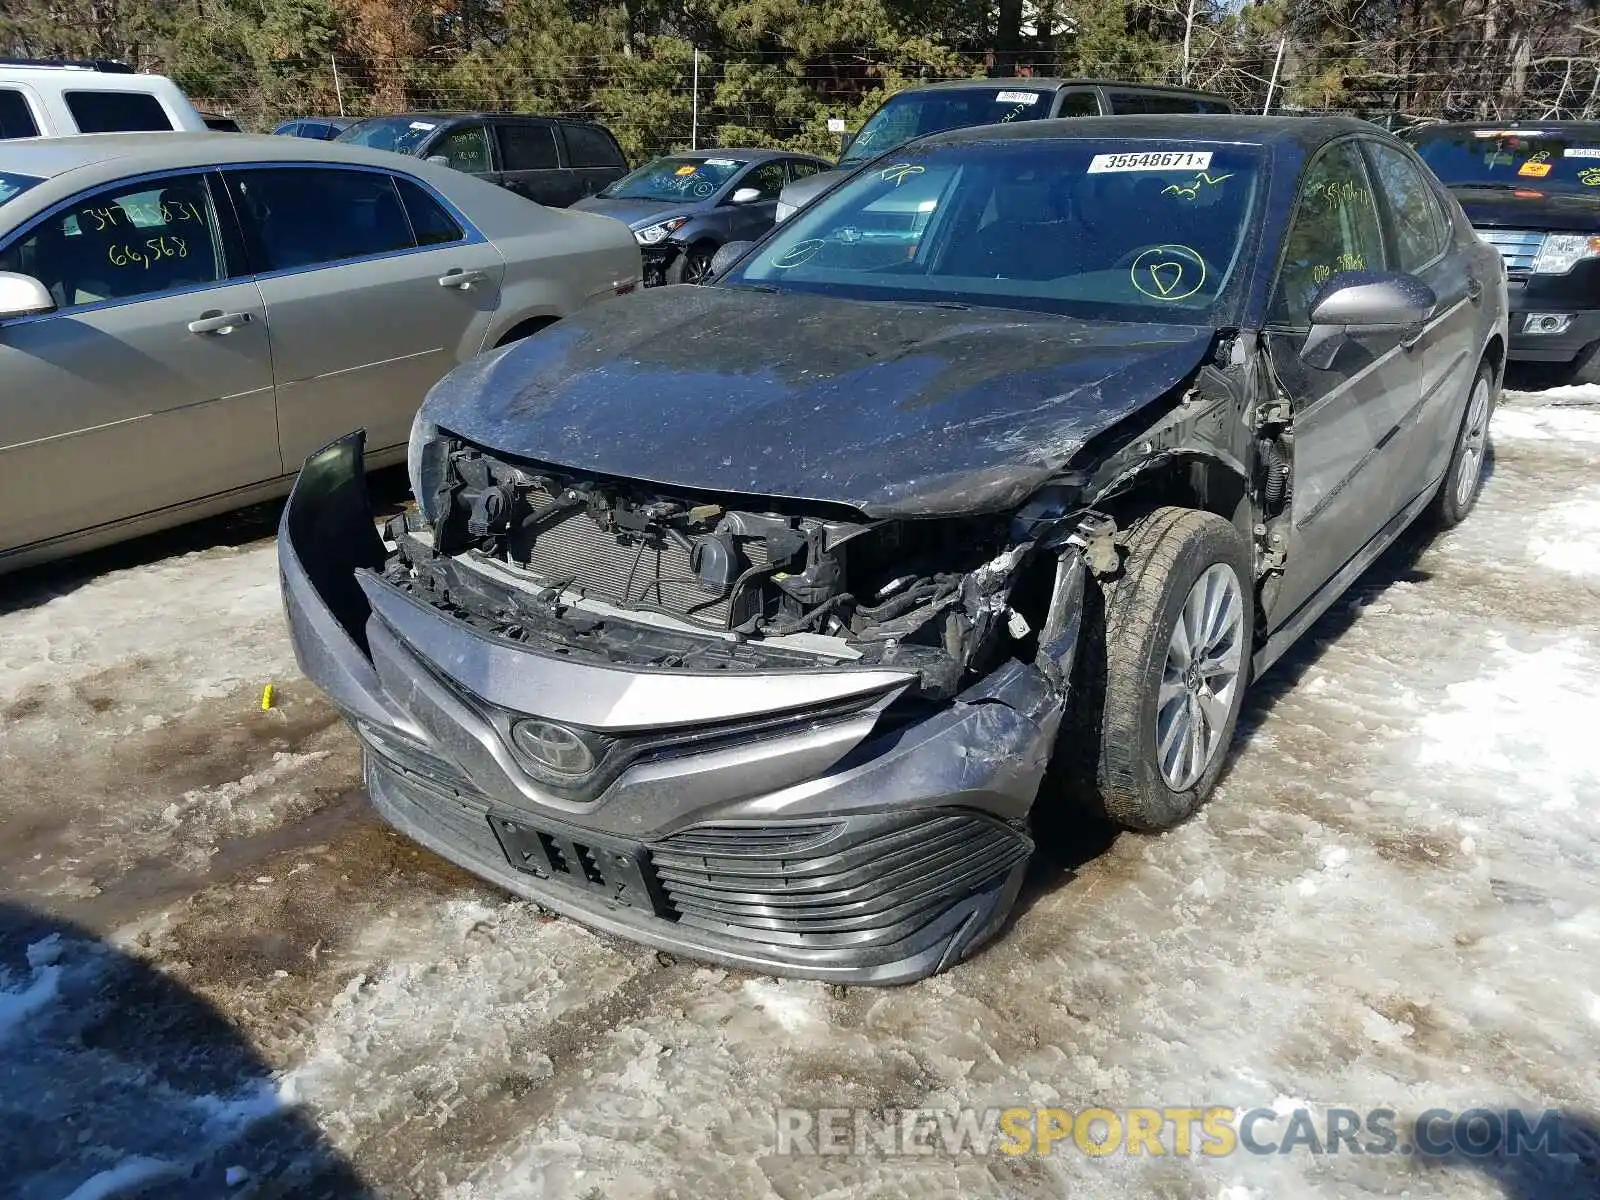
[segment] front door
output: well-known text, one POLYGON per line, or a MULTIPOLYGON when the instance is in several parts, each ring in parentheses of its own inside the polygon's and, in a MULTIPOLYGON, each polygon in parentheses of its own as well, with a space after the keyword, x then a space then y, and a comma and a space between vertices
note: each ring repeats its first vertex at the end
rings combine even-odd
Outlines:
POLYGON ((774 159, 749 167, 734 184, 721 204, 729 227, 727 241, 758 240, 774 225, 778 198, 789 179, 786 160, 774 159), (739 189, 754 189, 760 194, 759 198, 742 204, 732 204, 732 197, 739 189))
POLYGON ((0 250, 0 270, 30 274, 47 284, 58 309, 0 325, 0 552, 166 508, 274 478, 284 471, 278 448, 272 369, 262 295, 243 270, 205 174, 195 172, 111 186, 85 194, 28 226, 0 250))
POLYGON ((244 220, 271 329, 283 458, 293 470, 312 452, 357 428, 366 429, 369 452, 379 453, 406 443, 412 419, 427 390, 455 365, 478 352, 497 304, 504 263, 491 244, 456 219, 415 179, 378 170, 295 166, 232 169, 226 174, 244 220))
POLYGON ((1364 143, 1374 175, 1379 181, 1378 198, 1389 236, 1391 258, 1397 269, 1416 275, 1434 291, 1439 303, 1409 351, 1421 369, 1421 382, 1417 410, 1404 431, 1403 461, 1411 470, 1395 477, 1397 505, 1404 506, 1443 476, 1454 447, 1478 364, 1477 332, 1485 282, 1473 276, 1471 256, 1452 252, 1454 239, 1451 220, 1419 163, 1387 144, 1369 140, 1364 143))
POLYGON ((1309 312, 1323 283, 1344 271, 1386 269, 1386 255, 1378 208, 1362 156, 1353 138, 1327 146, 1305 170, 1275 290, 1267 340, 1274 372, 1294 411, 1292 529, 1282 587, 1270 618, 1275 628, 1286 621, 1373 538, 1396 511, 1393 478, 1404 469, 1401 432, 1419 400, 1421 375, 1419 360, 1397 331, 1358 335, 1345 344, 1329 370, 1314 368, 1300 358, 1309 326, 1309 312))

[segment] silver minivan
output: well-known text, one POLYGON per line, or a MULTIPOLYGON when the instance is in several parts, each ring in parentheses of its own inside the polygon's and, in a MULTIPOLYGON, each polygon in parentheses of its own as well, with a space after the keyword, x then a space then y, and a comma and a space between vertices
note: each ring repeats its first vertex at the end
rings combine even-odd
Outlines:
POLYGON ((43 139, 8 145, 0 159, 0 513, 0 572, 283 493, 306 455, 356 427, 366 428, 376 465, 402 460, 412 418, 428 388, 452 367, 488 348, 516 339, 592 301, 633 290, 640 278, 640 252, 628 228, 608 218, 546 209, 462 173, 376 151, 297 139, 189 133, 43 139))

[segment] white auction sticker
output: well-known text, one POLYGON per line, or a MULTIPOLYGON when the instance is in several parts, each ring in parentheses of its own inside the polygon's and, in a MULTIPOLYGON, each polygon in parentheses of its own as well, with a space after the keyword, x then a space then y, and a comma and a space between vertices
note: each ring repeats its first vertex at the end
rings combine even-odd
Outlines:
POLYGON ((1574 148, 1568 147, 1563 152, 1563 156, 1568 158, 1587 159, 1600 159, 1600 148, 1574 148))
POLYGON ((410 129, 420 131, 430 131, 437 127, 435 124, 421 121, 411 121, 409 127, 410 129))
POLYGON ((1023 91, 1002 91, 996 94, 996 102, 1003 104, 1011 104, 1034 105, 1040 100, 1040 93, 1023 91))
POLYGON ((1212 152, 1173 152, 1146 152, 1094 155, 1087 169, 1087 173, 1168 170, 1204 170, 1209 168, 1212 158, 1212 152))

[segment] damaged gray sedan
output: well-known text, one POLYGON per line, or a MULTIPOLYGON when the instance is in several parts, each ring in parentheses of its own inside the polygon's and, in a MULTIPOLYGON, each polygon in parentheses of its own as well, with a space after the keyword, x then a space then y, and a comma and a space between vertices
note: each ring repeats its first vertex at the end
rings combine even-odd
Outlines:
POLYGON ((361 735, 372 801, 401 830, 480 875, 598 928, 724 964, 844 982, 903 982, 949 967, 999 929, 1016 897, 1041 815, 1098 814, 1131 829, 1166 829, 1197 809, 1222 771, 1244 691, 1416 516, 1458 523, 1476 500, 1507 337, 1500 263, 1407 148, 1363 121, 1184 117, 1029 122, 935 135, 873 163, 740 256, 709 288, 656 290, 584 312, 461 367, 434 388, 413 429, 409 470, 418 508, 376 530, 362 483, 362 437, 355 433, 309 459, 282 520, 279 558, 299 661, 361 735))

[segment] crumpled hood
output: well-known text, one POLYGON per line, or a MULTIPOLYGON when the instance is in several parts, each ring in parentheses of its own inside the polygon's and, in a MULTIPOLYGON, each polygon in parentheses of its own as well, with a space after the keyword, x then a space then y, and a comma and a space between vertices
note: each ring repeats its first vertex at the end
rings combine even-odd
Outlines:
POLYGON ((586 197, 569 206, 574 210, 594 213, 615 218, 637 228, 682 215, 689 215, 693 210, 682 205, 645 200, 595 197, 586 197))
POLYGON ((847 504, 870 516, 927 515, 999 510, 1022 502, 1092 438, 1172 389, 1199 365, 1214 339, 1212 329, 1185 325, 1132 325, 999 310, 851 301, 732 288, 679 286, 649 290, 582 310, 525 340, 462 365, 433 388, 424 408, 425 419, 488 448, 553 465, 672 487, 847 504))

